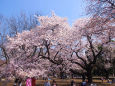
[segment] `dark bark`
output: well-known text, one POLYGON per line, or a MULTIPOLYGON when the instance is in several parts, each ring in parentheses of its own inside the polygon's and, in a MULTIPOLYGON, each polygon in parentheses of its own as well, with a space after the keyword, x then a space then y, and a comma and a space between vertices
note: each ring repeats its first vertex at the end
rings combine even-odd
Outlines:
POLYGON ((105 75, 106 79, 109 79, 109 74, 108 70, 105 70, 105 75))
POLYGON ((87 73, 86 74, 88 81, 88 83, 92 83, 92 72, 93 66, 92 68, 90 64, 87 69, 87 73))
POLYGON ((92 83, 92 74, 90 70, 87 74, 88 83, 92 83))
POLYGON ((83 82, 86 78, 86 73, 80 73, 76 70, 74 70, 70 69, 70 72, 72 72, 72 79, 75 73, 76 74, 82 76, 82 80, 83 82))
POLYGON ((82 74, 82 81, 85 81, 86 77, 86 75, 84 74, 82 74))

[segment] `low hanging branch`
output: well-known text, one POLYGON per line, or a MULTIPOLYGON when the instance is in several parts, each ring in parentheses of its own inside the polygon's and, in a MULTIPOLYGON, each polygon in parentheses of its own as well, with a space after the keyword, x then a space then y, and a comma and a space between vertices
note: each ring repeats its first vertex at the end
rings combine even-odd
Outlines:
POLYGON ((9 57, 4 47, 2 46, 1 45, 1 49, 4 54, 5 59, 6 57, 6 62, 5 63, 7 64, 9 60, 9 57))

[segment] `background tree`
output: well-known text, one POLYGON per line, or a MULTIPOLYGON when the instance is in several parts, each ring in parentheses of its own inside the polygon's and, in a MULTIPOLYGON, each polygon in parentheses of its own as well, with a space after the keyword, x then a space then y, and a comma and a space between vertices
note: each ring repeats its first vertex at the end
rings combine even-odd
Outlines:
POLYGON ((31 30, 31 29, 36 27, 39 23, 34 15, 38 15, 40 14, 36 13, 28 15, 25 13, 21 13, 19 16, 15 17, 14 16, 6 19, 8 30, 9 28, 9 32, 10 36, 14 36, 15 35, 19 32, 22 32, 24 30, 31 30))
MULTIPOLYGON (((65 18, 61 18, 57 16, 53 15, 51 17, 43 16, 39 17, 39 19, 40 25, 35 28, 30 30, 24 31, 21 33, 17 33, 15 36, 11 37, 7 37, 7 42, 5 43, 4 44, 5 51, 10 60, 9 64, 7 65, 14 67, 7 67, 7 69, 13 68, 11 72, 10 72, 12 76, 14 71, 18 75, 24 74, 22 73, 27 72, 32 73, 32 70, 36 70, 36 72, 42 74, 38 71, 42 70, 41 71, 46 72, 44 71, 43 70, 48 70, 48 68, 46 67, 50 66, 50 64, 51 63, 55 64, 59 65, 66 60, 67 55, 66 55, 68 52, 67 47, 66 47, 69 42, 67 39, 68 39, 69 32, 70 30, 69 26, 66 21, 65 18), (46 64, 42 64, 42 62, 44 63, 46 64), (47 62, 49 65, 45 65, 47 64, 47 62), (41 61, 44 60, 46 61, 41 61)), ((22 75, 25 77, 26 77, 26 74, 22 75)), ((32 76, 34 76, 33 74, 32 76)), ((38 76, 37 74, 36 76, 38 76)))
POLYGON ((113 76, 115 76, 115 59, 113 59, 112 62, 112 68, 113 76))
MULTIPOLYGON (((88 77, 88 82, 91 83, 92 81, 92 76, 93 68, 94 70, 98 57, 99 59, 102 55, 106 55, 103 57, 106 59, 109 57, 105 57, 107 54, 107 56, 110 54, 104 53, 105 51, 103 50, 105 46, 107 46, 114 42, 115 33, 114 31, 113 20, 109 20, 108 22, 104 22, 107 20, 105 18, 97 17, 81 19, 74 23, 73 27, 70 27, 65 18, 63 18, 59 17, 54 14, 53 13, 51 17, 45 16, 39 16, 38 19, 40 23, 40 25, 35 28, 30 30, 26 30, 21 33, 18 33, 14 36, 9 36, 7 37, 7 41, 4 45, 5 51, 10 60, 9 65, 6 69, 15 68, 10 70, 13 70, 18 75, 23 74, 24 72, 28 73, 32 73, 33 70, 36 70, 36 74, 39 73, 42 75, 52 67, 51 65, 56 66, 57 66, 57 70, 58 69, 63 70, 59 73, 64 72, 63 69, 67 69, 70 70, 75 73, 76 69, 78 74, 82 74, 83 77, 86 76, 88 77), (40 73, 41 69, 44 70, 42 73, 40 73), (18 73, 16 69, 20 70, 18 71, 18 73), (10 66, 12 66, 14 67, 10 67, 10 66), (64 68, 62 67, 65 66, 64 68)), ((13 74, 13 72, 12 71, 9 73, 13 74)), ((25 75, 22 76, 26 77, 25 75)))
POLYGON ((112 65, 115 57, 114 56, 114 43, 112 43, 110 47, 110 45, 103 48, 103 54, 100 56, 102 57, 97 59, 96 68, 94 71, 94 75, 103 76, 107 77, 105 78, 108 79, 110 74, 112 75, 113 73, 114 68, 112 66, 114 65, 112 65), (106 60, 105 58, 106 56, 106 60), (99 66, 99 64, 100 64, 100 65, 99 66))
POLYGON ((22 13, 18 16, 14 16, 7 18, 6 17, 1 15, 0 18, 0 32, 1 30, 0 37, 0 60, 4 61, 1 63, 3 64, 0 64, 2 70, 2 66, 4 69, 6 64, 7 65, 8 62, 9 64, 9 57, 6 52, 6 50, 4 44, 5 42, 6 44, 7 39, 7 35, 12 36, 16 36, 17 33, 20 33, 24 30, 31 30, 31 29, 36 27, 39 23, 35 17, 34 15, 38 15, 38 13, 32 14, 27 15, 26 13, 22 13))
MULTIPOLYGON (((14 36, 19 32, 22 32, 24 30, 29 30, 36 27, 39 23, 38 22, 34 15, 38 15, 38 13, 28 15, 24 13, 21 13, 20 15, 16 17, 14 16, 7 18, 6 17, 1 15, 0 18, 0 32, 1 30, 0 37, 0 42, 1 50, 3 50, 4 52, 3 46, 2 46, 6 39, 6 37, 7 35, 14 36)), ((0 56, 3 57, 4 57, 4 56, 0 56)), ((5 55, 5 53, 3 54, 5 55)))
POLYGON ((99 17, 98 18, 96 17, 97 18, 86 19, 88 20, 83 19, 82 21, 82 19, 77 21, 74 26, 74 33, 76 33, 74 38, 74 43, 76 43, 76 45, 75 45, 73 50, 74 54, 73 59, 71 59, 71 62, 81 67, 82 71, 83 69, 85 73, 88 78, 88 82, 91 83, 92 81, 92 73, 98 58, 100 58, 103 53, 107 56, 109 57, 103 57, 106 59, 110 57, 106 54, 108 53, 104 53, 103 47, 107 45, 109 45, 109 43, 113 43, 112 39, 114 39, 115 35, 114 30, 114 26, 111 25, 112 21, 106 22, 106 25, 104 21, 107 19, 103 19, 99 17), (100 47, 97 46, 100 45, 100 47), (76 37, 78 38, 75 38, 76 37))
POLYGON ((115 1, 113 0, 85 0, 88 1, 89 5, 87 7, 87 14, 90 14, 94 16, 98 16, 109 19, 115 19, 115 1))

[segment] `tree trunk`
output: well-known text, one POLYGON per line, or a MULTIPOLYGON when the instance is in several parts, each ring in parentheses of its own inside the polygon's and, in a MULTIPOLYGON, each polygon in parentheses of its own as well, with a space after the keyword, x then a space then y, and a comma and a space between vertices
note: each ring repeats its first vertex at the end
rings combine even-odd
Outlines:
POLYGON ((82 74, 82 81, 85 81, 86 77, 85 74, 82 74))
POLYGON ((71 76, 72 80, 74 76, 72 72, 71 76))
POLYGON ((114 71, 115 68, 113 68, 113 78, 115 75, 115 69, 114 71))
POLYGON ((63 72, 60 72, 60 78, 63 79, 63 72))
POLYGON ((92 75, 91 75, 86 76, 88 77, 88 83, 92 83, 92 75))
POLYGON ((92 83, 92 76, 91 69, 87 71, 87 75, 88 83, 92 83))
POLYGON ((108 70, 105 71, 106 75, 105 74, 106 79, 109 79, 109 73, 108 70))

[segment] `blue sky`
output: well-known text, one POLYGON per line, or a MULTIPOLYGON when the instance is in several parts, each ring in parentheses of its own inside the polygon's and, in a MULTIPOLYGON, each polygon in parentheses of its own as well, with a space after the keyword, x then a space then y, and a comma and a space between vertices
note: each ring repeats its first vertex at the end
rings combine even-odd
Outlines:
POLYGON ((52 10, 56 13, 56 15, 63 17, 67 17, 70 24, 77 19, 85 16, 85 7, 86 3, 84 1, 86 0, 0 0, 0 14, 1 14, 7 17, 19 15, 22 12, 28 13, 30 14, 36 12, 38 12, 42 14, 43 15, 50 15, 52 10))

